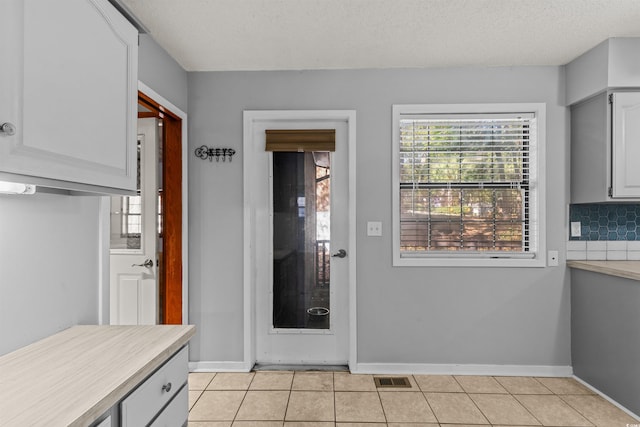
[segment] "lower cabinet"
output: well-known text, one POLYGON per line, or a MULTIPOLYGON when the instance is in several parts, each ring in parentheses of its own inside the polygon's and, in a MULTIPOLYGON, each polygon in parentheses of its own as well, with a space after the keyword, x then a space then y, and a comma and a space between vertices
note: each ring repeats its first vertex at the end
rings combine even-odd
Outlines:
POLYGON ((571 343, 572 363, 574 374, 634 413, 640 414, 640 370, 638 362, 640 357, 640 281, 572 268, 571 273, 571 343))
POLYGON ((188 417, 188 348, 185 346, 149 377, 120 403, 120 418, 122 427, 159 426, 173 427, 185 425, 188 417))

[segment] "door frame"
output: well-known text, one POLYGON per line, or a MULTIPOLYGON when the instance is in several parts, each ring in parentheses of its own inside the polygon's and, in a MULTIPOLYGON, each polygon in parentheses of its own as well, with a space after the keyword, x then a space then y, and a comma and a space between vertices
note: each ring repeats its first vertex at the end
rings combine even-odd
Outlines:
POLYGON ((243 115, 243 203, 244 229, 243 245, 244 343, 244 352, 243 369, 247 371, 252 369, 256 361, 256 271, 255 266, 257 254, 255 253, 256 241, 255 217, 256 213, 255 199, 252 195, 257 183, 263 181, 265 177, 257 176, 255 164, 260 160, 252 153, 256 143, 253 137, 254 125, 260 122, 331 120, 338 121, 345 121, 347 125, 348 161, 348 187, 349 191, 348 206, 348 223, 349 229, 348 242, 349 254, 347 258, 348 266, 348 362, 350 369, 356 369, 357 355, 356 257, 356 110, 244 110, 243 115))
POLYGON ((163 191, 162 203, 161 207, 163 228, 162 251, 162 264, 158 276, 158 282, 159 324, 182 324, 182 239, 183 229, 182 198, 183 190, 182 163, 184 157, 181 133, 183 128, 182 119, 168 108, 139 89, 138 96, 138 104, 150 109, 150 113, 139 112, 137 117, 155 117, 162 120, 162 180, 160 184, 163 191))
MULTIPOLYGON (((181 223, 182 227, 181 238, 181 255, 182 261, 181 274, 181 305, 181 324, 188 324, 188 217, 188 146, 187 131, 188 127, 187 114, 165 98, 142 82, 138 80, 138 90, 177 117, 181 120, 181 132, 180 136, 181 142, 181 200, 182 214, 181 223)), ((110 280, 109 276, 110 238, 110 196, 100 197, 99 244, 99 324, 104 325, 110 324, 110 280)), ((139 103, 136 98, 136 105, 139 103)))

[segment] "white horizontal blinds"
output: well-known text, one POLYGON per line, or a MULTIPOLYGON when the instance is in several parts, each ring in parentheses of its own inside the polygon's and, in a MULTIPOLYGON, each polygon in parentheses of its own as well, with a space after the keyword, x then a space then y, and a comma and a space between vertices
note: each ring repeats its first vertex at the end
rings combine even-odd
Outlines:
POLYGON ((501 115, 486 115, 436 116, 400 119, 400 208, 401 212, 400 237, 401 252, 425 252, 450 251, 512 253, 529 251, 529 157, 531 139, 530 130, 532 117, 501 115))

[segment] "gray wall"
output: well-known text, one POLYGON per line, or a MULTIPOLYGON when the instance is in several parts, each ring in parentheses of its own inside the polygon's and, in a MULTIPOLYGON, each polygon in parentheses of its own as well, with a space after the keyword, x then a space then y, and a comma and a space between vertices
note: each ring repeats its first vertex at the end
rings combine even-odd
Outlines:
POLYGON ((16 196, 0 195, 0 356, 32 342, 76 324, 96 324, 98 320, 98 198, 44 194, 37 194, 33 196, 16 196))
POLYGON ((564 69, 560 67, 527 67, 519 68, 467 68, 455 69, 189 73, 190 150, 203 144, 235 148, 238 153, 231 164, 212 164, 189 156, 190 289, 190 322, 198 325, 198 334, 192 342, 191 361, 241 361, 243 357, 243 278, 242 111, 253 109, 355 109, 357 113, 357 247, 358 361, 374 363, 442 363, 540 365, 570 366, 570 328, 569 283, 563 258, 555 268, 424 268, 391 266, 391 105, 397 103, 547 102, 547 226, 548 248, 564 253, 566 208, 568 201, 568 112, 564 105, 564 69), (366 237, 366 221, 383 221, 383 238, 366 237))
POLYGON ((638 281, 573 269, 571 273, 572 331, 572 356, 575 375, 584 380, 635 413, 640 413, 640 337, 637 332, 640 321, 640 285, 638 281))
POLYGON ((160 46, 153 39, 151 35, 147 34, 140 35, 139 52, 139 63, 138 76, 139 80, 171 102, 185 113, 188 107, 187 100, 187 84, 188 76, 184 69, 160 46))

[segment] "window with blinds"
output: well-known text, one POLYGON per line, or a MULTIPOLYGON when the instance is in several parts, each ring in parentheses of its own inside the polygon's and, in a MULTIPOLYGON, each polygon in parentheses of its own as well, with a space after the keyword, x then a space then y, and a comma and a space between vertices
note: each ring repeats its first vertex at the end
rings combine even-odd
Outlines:
POLYGON ((431 114, 398 114, 396 118, 396 163, 397 186, 395 191, 397 199, 397 247, 400 257, 422 257, 531 258, 535 256, 537 224, 533 210, 537 201, 534 167, 537 146, 536 117, 534 113, 452 113, 431 114))

